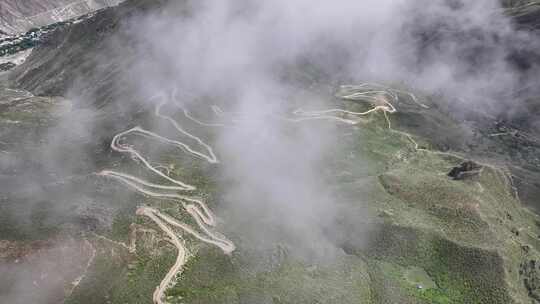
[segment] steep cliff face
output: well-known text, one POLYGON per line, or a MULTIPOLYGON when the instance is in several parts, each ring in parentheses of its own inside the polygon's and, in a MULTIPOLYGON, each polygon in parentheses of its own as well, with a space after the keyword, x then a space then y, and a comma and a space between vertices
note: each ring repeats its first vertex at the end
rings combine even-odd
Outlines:
POLYGON ((30 29, 66 20, 90 13, 103 8, 116 5, 124 0, 30 0, 26 1, 12 0, 5 0, 0 3, 0 35, 13 35, 25 32, 30 29))

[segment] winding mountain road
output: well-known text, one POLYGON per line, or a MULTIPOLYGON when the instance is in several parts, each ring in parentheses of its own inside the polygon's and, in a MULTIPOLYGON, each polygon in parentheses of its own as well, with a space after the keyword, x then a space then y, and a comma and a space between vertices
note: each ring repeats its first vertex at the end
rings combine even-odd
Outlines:
MULTIPOLYGON (((235 249, 235 245, 224 236, 212 230, 216 224, 216 220, 212 212, 203 201, 188 195, 178 194, 196 190, 195 186, 170 177, 168 169, 163 172, 158 168, 167 167, 161 164, 153 166, 143 154, 124 142, 128 135, 138 135, 148 139, 153 139, 163 144, 174 146, 199 159, 215 164, 220 163, 211 147, 198 137, 186 131, 172 118, 162 113, 162 108, 168 102, 164 101, 157 104, 155 111, 155 116, 168 122, 181 134, 196 142, 199 146, 204 148, 205 152, 200 152, 183 142, 167 138, 154 132, 142 128, 138 126, 122 132, 115 135, 110 145, 112 150, 129 155, 151 172, 164 180, 165 184, 154 183, 126 173, 110 170, 104 170, 96 174, 118 180, 138 192, 146 196, 164 200, 172 200, 178 202, 185 211, 192 216, 200 230, 159 211, 155 207, 142 206, 137 209, 137 215, 149 217, 170 239, 169 240, 178 250, 176 261, 156 289, 153 295, 153 301, 157 304, 163 304, 165 291, 174 284, 175 276, 181 271, 183 266, 187 261, 188 251, 175 229, 179 229, 184 232, 205 243, 213 245, 219 248, 226 254, 231 254, 235 249)), ((360 122, 357 118, 379 111, 383 112, 390 130, 406 136, 414 145, 415 149, 419 150, 418 144, 414 140, 410 134, 392 129, 388 115, 397 112, 394 105, 399 99, 398 92, 409 95, 413 102, 424 108, 429 108, 420 103, 413 94, 374 84, 361 84, 340 87, 339 97, 345 100, 369 102, 374 107, 364 112, 356 112, 339 109, 332 109, 309 111, 298 109, 292 113, 294 117, 276 117, 279 119, 297 123, 310 120, 334 120, 344 123, 354 125, 360 122)), ((185 117, 198 124, 205 127, 225 127, 230 125, 219 123, 206 123, 192 116, 186 109, 182 109, 185 117)), ((222 118, 228 114, 217 106, 212 106, 212 110, 217 117, 222 118)), ((232 126, 240 120, 231 119, 232 126)), ((163 95, 159 97, 166 100, 167 96, 163 95)), ((176 96, 176 89, 172 95, 176 96)))
POLYGON ((179 133, 193 140, 205 149, 206 153, 200 152, 185 143, 167 138, 158 134, 139 127, 135 127, 114 136, 110 146, 115 151, 128 154, 135 160, 143 164, 146 169, 166 181, 170 185, 153 183, 126 173, 109 170, 102 170, 98 175, 116 179, 138 192, 150 197, 168 200, 173 200, 179 202, 183 209, 192 216, 201 232, 194 228, 168 215, 161 213, 158 209, 146 206, 138 207, 137 215, 145 216, 152 220, 164 233, 168 235, 172 244, 177 248, 178 252, 176 261, 156 289, 153 295, 153 301, 157 304, 163 304, 165 291, 174 283, 175 275, 180 272, 187 259, 187 249, 174 228, 178 228, 203 242, 217 246, 226 254, 232 253, 235 249, 235 245, 225 237, 211 230, 217 223, 212 212, 202 200, 185 195, 178 194, 178 192, 195 191, 196 187, 171 177, 157 169, 163 165, 153 166, 141 152, 137 151, 134 147, 123 142, 127 136, 133 134, 154 139, 164 144, 174 146, 189 154, 213 164, 219 163, 211 147, 198 137, 184 130, 175 120, 160 111, 167 102, 161 102, 156 106, 155 115, 159 118, 169 122, 179 133))

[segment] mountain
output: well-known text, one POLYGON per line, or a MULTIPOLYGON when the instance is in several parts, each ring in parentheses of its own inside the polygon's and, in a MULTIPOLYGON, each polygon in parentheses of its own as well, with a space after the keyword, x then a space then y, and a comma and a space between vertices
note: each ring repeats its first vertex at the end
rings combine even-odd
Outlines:
POLYGON ((0 34, 7 35, 15 35, 23 33, 31 29, 54 23, 60 22, 74 18, 108 7, 117 5, 122 1, 116 0, 31 0, 27 1, 7 0, 0 3, 0 34))
MULTIPOLYGON (((198 3, 142 0, 131 0, 48 32, 33 49, 24 63, 0 75, 0 271, 11 275, 0 281, 0 297, 11 303, 154 303, 329 303, 492 304, 540 303, 540 221, 538 199, 540 192, 539 100, 533 87, 511 94, 512 102, 490 112, 459 100, 454 96, 398 83, 338 86, 350 80, 340 74, 343 68, 327 69, 327 65, 338 65, 347 54, 331 48, 332 52, 314 52, 280 66, 267 67, 287 83, 287 95, 271 95, 283 87, 257 85, 257 77, 245 81, 248 93, 245 106, 235 110, 234 102, 243 98, 230 92, 231 87, 217 85, 201 94, 191 93, 190 88, 170 92, 170 99, 190 100, 181 104, 159 103, 161 89, 177 76, 172 58, 181 57, 179 35, 197 41, 184 26, 167 34, 156 52, 173 56, 155 59, 147 36, 133 35, 133 19, 144 15, 190 19, 198 3), (266 112, 270 100, 287 100, 286 112, 266 112), (196 200, 205 202, 217 215, 215 226, 199 224, 212 222, 196 200), (169 181, 162 197, 153 192, 164 190, 150 184, 169 181), (183 190, 177 179, 196 187, 195 193, 183 190), (209 228, 193 235, 185 226, 209 228), (175 276, 174 265, 182 265, 181 275, 175 276), (323 106, 343 112, 316 111, 323 106), (131 150, 144 151, 148 161, 131 150), (146 185, 129 175, 147 179, 146 185), (172 195, 181 194, 179 205, 172 195), (141 64, 148 57, 156 62, 141 64), (259 91, 266 93, 259 104, 259 91), (165 67, 155 66, 164 59, 165 67)), ((536 11, 520 2, 507 2, 516 27, 536 28, 536 11)), ((536 53, 514 52, 509 60, 524 77, 534 74, 536 53)), ((218 60, 210 62, 210 75, 218 72, 229 49, 219 40, 215 45, 218 60)), ((198 49, 188 58, 204 71, 207 66, 196 57, 209 51, 198 49)), ((239 57, 233 56, 235 65, 251 70, 239 57)), ((236 69, 224 70, 234 82, 236 69)), ((188 81, 199 75, 189 70, 188 81)), ((319 46, 329 42, 320 37, 319 46)))

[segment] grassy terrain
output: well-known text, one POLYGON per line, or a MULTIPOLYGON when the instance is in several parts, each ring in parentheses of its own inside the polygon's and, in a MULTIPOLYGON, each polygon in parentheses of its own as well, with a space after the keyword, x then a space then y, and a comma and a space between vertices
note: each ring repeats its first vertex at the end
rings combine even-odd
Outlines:
MULTIPOLYGON (((346 238, 361 231, 346 231, 344 238, 336 241, 339 254, 329 262, 308 262, 289 254, 289 250, 278 243, 268 252, 251 251, 240 242, 237 250, 230 256, 225 256, 217 249, 186 238, 186 243, 193 254, 175 286, 166 291, 170 303, 393 303, 444 304, 473 303, 490 304, 525 303, 529 300, 520 269, 523 263, 538 257, 540 231, 537 216, 524 209, 514 195, 511 179, 503 170, 486 165, 478 176, 462 181, 455 181, 446 176, 450 169, 464 161, 460 156, 414 149, 414 143, 405 134, 390 130, 382 113, 374 113, 355 126, 339 128, 344 133, 328 162, 329 173, 321 176, 335 192, 337 204, 348 209, 351 217, 364 213, 357 221, 364 221, 370 232, 367 241, 360 244, 346 238)), ((158 202, 141 197, 138 203, 133 203, 117 212, 109 231, 99 231, 114 241, 128 242, 133 222, 139 227, 151 228, 156 232, 137 233, 137 254, 132 254, 111 242, 89 238, 98 249, 98 254, 87 276, 67 303, 149 303, 155 288, 174 262, 177 252, 150 221, 134 216, 134 209, 142 202, 156 206, 171 215, 188 222, 190 218, 180 211, 175 202, 158 202)), ((217 168, 172 150, 166 150, 154 160, 172 165, 172 174, 182 180, 187 180, 198 187, 197 196, 205 198, 211 207, 218 201, 217 168)), ((393 127, 398 129, 419 114, 406 112, 390 117, 393 127)), ((414 140, 424 147, 434 146, 428 137, 415 136, 414 140)), ((356 111, 365 110, 365 105, 352 103, 340 105, 356 111)), ((203 134, 209 141, 213 134, 203 134)))
POLYGON ((328 265, 321 266, 305 264, 287 256, 275 257, 280 260, 273 266, 261 271, 254 271, 245 265, 248 257, 239 253, 230 258, 213 249, 199 251, 198 255, 190 261, 182 275, 178 285, 170 290, 168 294, 173 297, 178 297, 179 302, 200 303, 358 303, 370 298, 369 280, 365 263, 358 257, 343 257, 328 265))

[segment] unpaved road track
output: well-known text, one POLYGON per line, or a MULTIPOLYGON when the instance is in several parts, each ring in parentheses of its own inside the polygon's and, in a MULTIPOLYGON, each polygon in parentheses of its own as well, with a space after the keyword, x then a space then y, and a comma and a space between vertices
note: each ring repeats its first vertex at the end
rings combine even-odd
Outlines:
MULTIPOLYGON (((196 190, 195 186, 170 177, 168 171, 165 173, 158 169, 164 165, 153 166, 141 153, 131 146, 123 142, 128 135, 136 135, 157 140, 163 144, 173 146, 198 158, 214 164, 219 162, 212 148, 198 137, 186 131, 172 118, 162 113, 161 109, 168 102, 164 101, 156 106, 155 113, 156 117, 167 121, 181 134, 195 141, 199 146, 204 148, 204 153, 196 150, 189 145, 180 141, 170 139, 140 127, 136 127, 117 134, 111 142, 111 149, 121 153, 129 154, 133 159, 142 164, 146 169, 163 179, 166 184, 159 184, 147 181, 129 174, 110 170, 101 171, 98 175, 113 178, 120 181, 136 191, 150 197, 166 200, 173 200, 179 203, 187 213, 192 216, 201 232, 169 215, 162 213, 158 209, 146 206, 138 208, 137 215, 145 216, 152 220, 170 239, 168 240, 177 248, 178 252, 176 261, 156 289, 153 295, 153 301, 157 304, 164 304, 164 295, 167 288, 174 284, 175 277, 182 269, 187 260, 188 252, 175 228, 177 228, 203 242, 217 246, 226 254, 232 253, 235 249, 235 245, 225 237, 211 230, 217 224, 214 215, 203 201, 187 195, 179 194, 196 190)), ((294 118, 275 117, 281 120, 296 123, 312 120, 333 120, 348 124, 355 125, 360 122, 359 118, 379 111, 383 112, 387 122, 389 130, 405 136, 413 143, 416 150, 421 150, 410 134, 392 129, 388 115, 397 112, 393 103, 397 103, 399 99, 398 93, 407 94, 414 103, 424 108, 429 108, 420 103, 414 95, 410 93, 375 84, 361 84, 352 86, 344 86, 340 87, 339 97, 345 100, 368 102, 374 107, 364 112, 354 112, 341 109, 331 109, 312 111, 307 111, 300 109, 293 112, 294 118)), ((209 123, 203 122, 192 116, 186 109, 182 109, 185 117, 198 124, 205 127, 226 127, 231 125, 220 123, 209 123)), ((212 106, 212 110, 217 117, 222 118, 229 115, 217 106, 212 106)), ((243 119, 230 119, 232 125, 243 119)), ((162 95, 163 100, 167 100, 168 96, 162 95)), ((175 90, 171 96, 177 95, 175 90)))
MULTIPOLYGON (((146 169, 163 179, 168 184, 159 184, 150 182, 126 173, 109 170, 102 171, 97 175, 113 178, 120 181, 135 190, 147 196, 161 199, 177 201, 187 213, 193 217, 201 231, 182 222, 151 207, 145 206, 138 208, 137 215, 145 216, 152 220, 170 239, 169 240, 178 250, 177 258, 175 262, 154 292, 153 297, 154 304, 164 304, 164 295, 167 288, 174 284, 175 277, 182 269, 187 260, 188 252, 180 237, 174 228, 178 228, 203 242, 217 246, 227 255, 235 250, 235 245, 225 237, 213 231, 211 227, 217 225, 214 215, 202 200, 185 195, 178 194, 178 192, 188 192, 196 190, 195 186, 189 184, 173 178, 157 169, 163 165, 153 166, 141 153, 131 146, 122 142, 128 135, 133 134, 154 139, 164 144, 174 146, 198 158, 214 164, 219 163, 211 147, 198 137, 184 130, 175 120, 161 112, 162 107, 167 103, 163 101, 157 105, 155 111, 156 117, 167 121, 181 134, 193 140, 207 152, 199 152, 186 143, 170 139, 140 127, 136 127, 120 133, 115 136, 111 143, 111 148, 117 152, 129 154, 133 159, 144 165, 146 169)), ((168 96, 160 96, 165 100, 168 96)))

